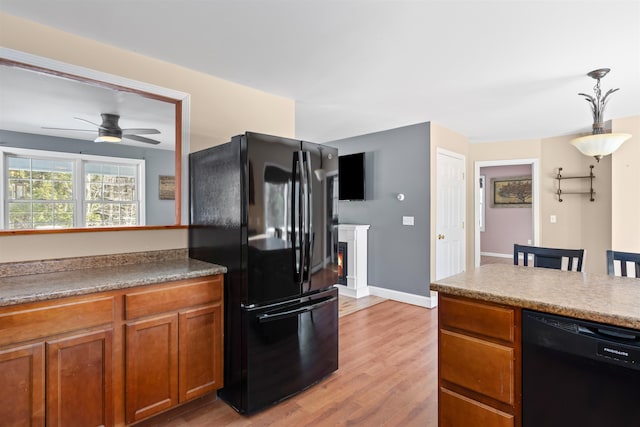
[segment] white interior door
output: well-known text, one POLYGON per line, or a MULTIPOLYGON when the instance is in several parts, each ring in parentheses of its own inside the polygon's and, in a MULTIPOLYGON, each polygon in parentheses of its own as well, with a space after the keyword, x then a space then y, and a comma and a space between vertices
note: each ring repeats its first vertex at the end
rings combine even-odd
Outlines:
POLYGON ((464 271, 465 265, 465 159, 462 155, 444 150, 438 148, 437 152, 436 175, 436 237, 436 272, 435 276, 436 280, 444 278, 464 271))

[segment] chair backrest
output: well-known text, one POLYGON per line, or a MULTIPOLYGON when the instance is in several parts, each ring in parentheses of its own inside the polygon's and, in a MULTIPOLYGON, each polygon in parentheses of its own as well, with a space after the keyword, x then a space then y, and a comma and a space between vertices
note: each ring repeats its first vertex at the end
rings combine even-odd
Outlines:
POLYGON ((534 267, 539 267, 556 269, 570 271, 582 271, 584 254, 584 249, 564 249, 529 246, 514 244, 514 265, 519 265, 519 254, 523 254, 523 265, 528 267, 529 255, 533 255, 534 267))
POLYGON ((616 276, 623 276, 640 278, 640 253, 621 252, 617 251, 607 250, 606 254, 607 256, 607 270, 609 275, 616 276))

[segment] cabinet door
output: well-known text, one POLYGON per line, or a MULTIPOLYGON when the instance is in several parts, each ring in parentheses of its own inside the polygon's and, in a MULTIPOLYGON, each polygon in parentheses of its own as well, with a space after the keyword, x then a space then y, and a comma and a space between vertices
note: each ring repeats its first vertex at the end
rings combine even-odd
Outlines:
POLYGON ((222 308, 219 304, 202 308, 190 310, 180 313, 179 321, 180 361, 179 374, 180 402, 186 401, 222 387, 223 362, 222 357, 222 308))
POLYGON ((514 427, 514 416, 451 391, 441 388, 439 395, 440 407, 438 427, 454 427, 458 426, 473 427, 514 427))
POLYGON ((112 365, 112 330, 103 330, 46 342, 46 414, 48 427, 61 426, 113 426, 112 365))
POLYGON ((131 323, 126 325, 126 420, 128 424, 165 410, 178 403, 178 313, 131 323))
POLYGON ((0 352, 0 420, 0 424, 17 427, 28 426, 44 426, 44 378, 43 343, 10 349, 0 352))

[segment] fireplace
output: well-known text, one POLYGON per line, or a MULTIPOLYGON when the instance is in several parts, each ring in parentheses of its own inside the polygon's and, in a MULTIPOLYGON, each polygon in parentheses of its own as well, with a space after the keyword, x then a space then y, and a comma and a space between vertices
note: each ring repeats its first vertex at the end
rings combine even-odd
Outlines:
POLYGON ((347 249, 348 247, 347 242, 338 242, 337 246, 338 280, 338 284, 343 285, 347 285, 347 270, 348 272, 347 263, 347 249))
POLYGON ((336 285, 341 295, 357 298, 363 297, 369 295, 369 291, 367 275, 367 246, 368 248, 367 236, 370 225, 342 224, 338 224, 338 241, 335 254, 338 256, 338 279, 336 285))

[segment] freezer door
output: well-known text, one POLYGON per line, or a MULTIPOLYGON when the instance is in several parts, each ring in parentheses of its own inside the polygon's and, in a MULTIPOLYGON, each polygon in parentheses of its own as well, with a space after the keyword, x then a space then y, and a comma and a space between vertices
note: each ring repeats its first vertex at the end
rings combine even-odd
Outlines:
POLYGON ((241 412, 250 413, 280 401, 314 384, 333 372, 338 368, 338 326, 337 289, 333 289, 284 303, 243 311, 248 326, 246 384, 246 394, 243 400, 244 408, 238 408, 241 412))

